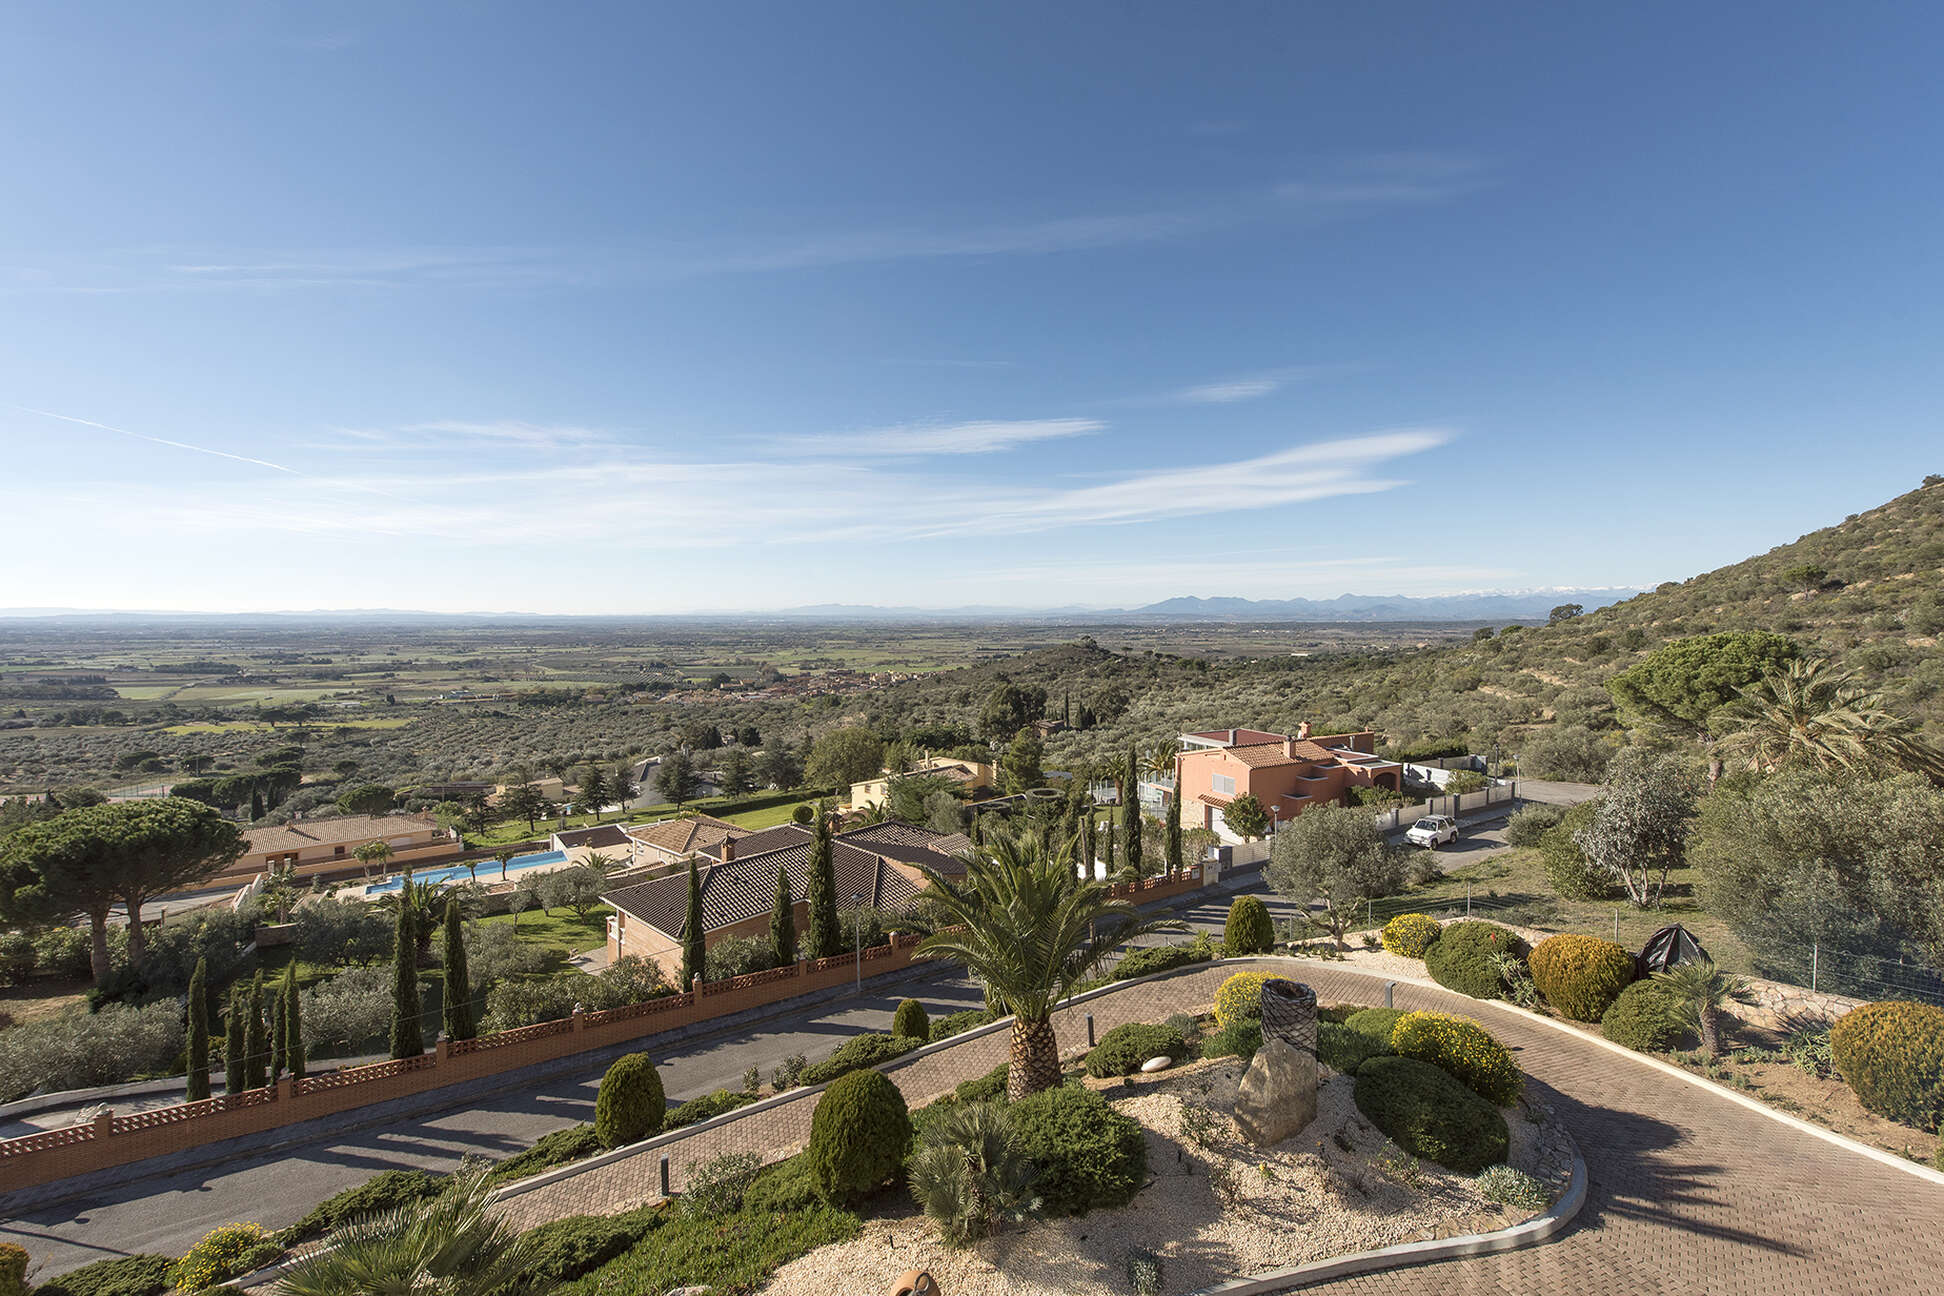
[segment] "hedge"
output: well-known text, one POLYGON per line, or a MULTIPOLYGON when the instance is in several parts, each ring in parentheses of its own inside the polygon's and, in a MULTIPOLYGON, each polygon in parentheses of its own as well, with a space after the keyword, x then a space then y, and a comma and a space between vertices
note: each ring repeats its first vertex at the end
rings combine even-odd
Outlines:
POLYGON ((53 1278, 35 1288, 32 1296, 155 1296, 171 1287, 170 1275, 177 1261, 166 1255, 138 1254, 95 1261, 53 1278))
POLYGON ((1268 908, 1259 897, 1242 895, 1233 899, 1225 924, 1223 943, 1223 954, 1231 957, 1267 953, 1274 943, 1274 928, 1268 908))
POLYGON ((1349 1028, 1381 1042, 1388 1049, 1396 1022, 1405 1014, 1405 1010, 1379 1007, 1370 1007, 1355 1011, 1346 1018, 1344 1024, 1349 1028))
POLYGON ((805 1068, 800 1081, 805 1086, 825 1083, 856 1071, 877 1066, 922 1046, 926 1041, 922 1039, 879 1033, 867 1033, 848 1040, 827 1059, 805 1068))
POLYGON ((930 1022, 929 1041, 935 1043, 991 1023, 1010 1014, 1002 1007, 997 1008, 964 1010, 930 1022))
POLYGON ((879 1071, 862 1069, 837 1079, 818 1099, 804 1156, 809 1172, 824 1197, 834 1202, 857 1201, 876 1191, 901 1170, 912 1140, 912 1128, 905 1100, 895 1085, 879 1071))
POLYGON ((595 1130, 604 1147, 615 1148, 639 1141, 660 1130, 666 1110, 666 1100, 662 1083, 648 1054, 636 1052, 619 1058, 606 1072, 597 1092, 595 1130))
POLYGON ((1003 1062, 984 1075, 961 1083, 955 1088, 953 1096, 958 1102, 1005 1101, 1007 1093, 1010 1062, 1003 1062))
POLYGON ((295 1224, 282 1231, 277 1238, 287 1246, 327 1232, 352 1217, 380 1212, 418 1203, 438 1194, 445 1186, 444 1177, 420 1170, 393 1170, 383 1172, 359 1185, 336 1194, 320 1203, 295 1224))
POLYGON ((1362 1064, 1356 1073, 1354 1099, 1361 1112, 1405 1151, 1470 1175, 1489 1165, 1504 1161, 1509 1151, 1509 1130, 1500 1111, 1437 1066, 1407 1057, 1373 1057, 1362 1064))
POLYGON ((1187 1055, 1188 1045, 1181 1032, 1169 1026, 1126 1023, 1108 1031, 1086 1057, 1085 1067, 1088 1074, 1096 1078, 1108 1078, 1129 1075, 1139 1070, 1146 1061, 1158 1056, 1166 1056, 1177 1061, 1187 1055))
POLYGON ((680 1104, 666 1114, 660 1127, 663 1132, 699 1123, 757 1101, 758 1095, 744 1091, 732 1091, 720 1089, 680 1104))
POLYGON ((622 1255, 646 1234, 665 1220, 669 1212, 652 1207, 611 1216, 572 1216, 545 1223, 529 1231, 522 1240, 532 1249, 525 1271, 544 1280, 550 1286, 571 1281, 622 1255))
POLYGON ((1047 1215, 1081 1214, 1091 1209, 1120 1207, 1130 1201, 1145 1182, 1147 1170, 1147 1143, 1141 1124, 1111 1107, 1098 1093, 1076 1086, 1062 1086, 1032 1094, 1011 1106, 1016 1130, 1028 1159, 1040 1170, 1035 1186, 1047 1215))
POLYGON ((544 1136, 528 1149, 495 1165, 487 1177, 490 1182, 506 1182, 532 1176, 552 1168, 584 1159, 601 1151, 602 1146, 592 1124, 583 1123, 552 1132, 544 1136))
POLYGON ((1510 954, 1523 959, 1527 951, 1526 943, 1509 929, 1487 922, 1464 921, 1449 925, 1425 955, 1426 968, 1440 985, 1474 998, 1491 999, 1502 997, 1504 981, 1493 961, 1493 955, 1510 954))
POLYGON ((1937 1130, 1944 1121, 1944 1008, 1904 1001, 1883 1001, 1860 1005, 1836 1021, 1830 1031, 1831 1052, 1837 1069, 1866 1108, 1883 1116, 1925 1130, 1937 1130))
POLYGON ((1129 980, 1213 960, 1217 951, 1206 934, 1200 934, 1193 940, 1182 944, 1153 946, 1134 950, 1122 957, 1112 970, 1111 980, 1129 980))
POLYGON ((1398 915, 1385 924, 1381 932, 1382 946, 1390 953, 1411 958, 1424 958, 1428 950, 1439 938, 1443 929, 1438 921, 1422 913, 1408 913, 1398 915))
POLYGON ((1611 1041, 1636 1051, 1659 1052, 1674 1049, 1686 1032, 1675 1015, 1675 994, 1662 983, 1651 979, 1633 982, 1622 991, 1601 1018, 1602 1033, 1611 1041))
POLYGON ((1579 934, 1561 934, 1543 939, 1534 949, 1528 961, 1534 985, 1553 1008, 1567 1018, 1584 1022, 1597 1022, 1636 976, 1635 956, 1623 946, 1595 936, 1579 934))
POLYGON ((1318 1024, 1317 1056, 1319 1061, 1340 1074, 1354 1075, 1363 1062, 1372 1057, 1389 1055, 1391 1051, 1388 1042, 1343 1024, 1324 1021, 1318 1024))
POLYGON ((1390 1042, 1392 1051, 1398 1056, 1413 1058, 1439 1066, 1481 1097, 1497 1106, 1505 1106, 1517 1098, 1522 1080, 1508 1050, 1480 1024, 1468 1018, 1436 1012, 1414 1011, 1402 1015, 1395 1024, 1390 1042))

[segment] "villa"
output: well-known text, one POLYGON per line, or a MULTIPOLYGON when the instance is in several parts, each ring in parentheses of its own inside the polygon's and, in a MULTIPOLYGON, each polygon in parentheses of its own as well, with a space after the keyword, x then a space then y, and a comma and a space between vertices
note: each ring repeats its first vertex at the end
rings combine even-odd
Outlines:
POLYGON ((285 824, 245 830, 246 852, 212 881, 216 884, 242 883, 277 866, 292 866, 299 877, 331 874, 348 876, 361 868, 355 852, 371 842, 384 842, 394 852, 388 867, 394 870, 406 864, 417 867, 459 854, 462 846, 452 833, 438 826, 429 815, 397 815, 379 816, 356 815, 314 819, 295 819, 285 824))
POLYGON ((1346 802, 1352 787, 1370 787, 1402 791, 1403 766, 1375 755, 1376 735, 1371 731, 1312 737, 1306 722, 1294 736, 1250 729, 1232 729, 1181 734, 1176 766, 1179 811, 1184 828, 1208 828, 1230 843, 1242 839, 1227 826, 1222 810, 1239 795, 1254 795, 1275 823, 1290 818, 1315 805, 1346 802))

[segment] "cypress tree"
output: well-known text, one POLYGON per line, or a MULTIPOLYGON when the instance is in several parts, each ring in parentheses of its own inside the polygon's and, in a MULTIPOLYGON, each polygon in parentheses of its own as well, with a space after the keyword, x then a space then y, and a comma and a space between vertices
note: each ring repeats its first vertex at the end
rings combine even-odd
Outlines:
POLYGON ((833 860, 833 843, 828 813, 819 805, 812 845, 808 886, 809 923, 809 957, 816 959, 842 954, 833 860))
POLYGON ((210 1097, 209 1062, 209 1028, 206 980, 206 959, 199 958, 191 978, 188 992, 187 1101, 198 1101, 210 1097))
POLYGON ((448 1040, 472 1039, 476 1034, 471 992, 459 905, 456 898, 448 898, 444 917, 444 1028, 448 1040))
POLYGON ((282 1019, 284 1001, 280 986, 277 991, 269 995, 266 1000, 269 1057, 267 1083, 273 1086, 277 1083, 285 1068, 285 1033, 282 1019))
POLYGON ((1171 876, 1182 874, 1185 866, 1183 855, 1183 840, 1177 790, 1176 794, 1170 794, 1164 799, 1166 868, 1171 876))
POLYGON ((1115 875, 1116 845, 1116 830, 1114 822, 1110 816, 1104 827, 1103 860, 1106 876, 1111 879, 1115 875))
POLYGON ((416 971, 416 934, 409 888, 401 889, 394 948, 394 999, 390 1038, 390 1056, 395 1059, 417 1057, 424 1052, 416 971))
POLYGON ((246 1008, 244 1050, 244 1065, 245 1087, 249 1089, 262 1088, 266 1082, 267 1060, 267 1033, 264 1013, 261 975, 260 970, 254 977, 246 996, 246 1008))
POLYGON ((266 812, 265 802, 261 790, 253 790, 251 796, 251 812, 252 820, 260 820, 266 812))
POLYGON ((1085 877, 1089 880, 1094 879, 1098 847, 1097 832, 1097 818, 1090 794, 1083 802, 1081 810, 1082 850, 1085 877))
POLYGON ((1126 761, 1122 810, 1123 848, 1126 871, 1134 882, 1141 880, 1143 859, 1142 820, 1140 810, 1137 757, 1130 747, 1126 761))
POLYGON ((231 1095, 241 1094, 246 1087, 245 1069, 246 1045, 245 1021, 247 1009, 242 986, 232 985, 228 1001, 225 1041, 225 1093, 231 1095))
POLYGON ((772 950, 777 966, 787 966, 796 961, 796 935, 793 912, 794 898, 784 866, 779 862, 775 898, 770 928, 772 950))
POLYGON ((687 902, 683 935, 683 955, 679 983, 682 990, 689 991, 697 980, 706 981, 706 931, 703 918, 701 881, 695 858, 690 857, 688 875, 687 902))
POLYGON ((305 1073, 305 1054, 301 1028, 301 1019, 295 965, 287 964, 282 992, 283 1007, 281 1015, 281 1025, 284 1035, 284 1055, 285 1063, 293 1079, 301 1079, 305 1073))

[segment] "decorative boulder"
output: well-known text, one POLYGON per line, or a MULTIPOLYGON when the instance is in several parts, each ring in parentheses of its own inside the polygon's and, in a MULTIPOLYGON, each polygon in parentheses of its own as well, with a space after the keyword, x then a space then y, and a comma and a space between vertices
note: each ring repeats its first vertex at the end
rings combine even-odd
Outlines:
POLYGON ((1301 1051, 1280 1038, 1268 1037, 1254 1056, 1241 1082, 1234 1113, 1239 1130, 1248 1141, 1257 1146, 1270 1146, 1295 1135, 1315 1119, 1317 1112, 1317 1064, 1313 1053, 1301 1051))
POLYGON ((1140 1069, 1143 1073, 1154 1073, 1165 1070, 1173 1064, 1173 1059, 1165 1054, 1149 1059, 1143 1063, 1140 1069))

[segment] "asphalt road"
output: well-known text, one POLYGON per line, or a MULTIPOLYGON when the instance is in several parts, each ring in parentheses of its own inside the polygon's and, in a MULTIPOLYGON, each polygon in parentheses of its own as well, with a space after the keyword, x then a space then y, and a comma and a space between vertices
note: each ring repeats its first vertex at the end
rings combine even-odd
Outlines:
MULTIPOLYGON (((238 1157, 204 1168, 145 1176, 0 1220, 0 1238, 27 1248, 41 1280, 94 1260, 146 1251, 180 1255, 212 1228, 233 1221, 254 1221, 274 1229, 292 1224, 318 1202, 389 1168, 449 1170, 468 1154, 509 1157, 549 1132, 590 1119, 605 1058, 537 1084, 521 1081, 504 1093, 468 1100, 456 1109, 423 1114, 294 1147, 238 1157)), ((766 1080, 772 1067, 794 1053, 817 1061, 855 1034, 885 1030, 901 997, 917 997, 934 1016, 982 1005, 980 991, 953 968, 876 987, 867 981, 862 995, 784 1012, 716 1035, 684 1041, 656 1054, 671 1103, 722 1088, 739 1089, 745 1069, 755 1064, 766 1080)), ((1211 892, 1176 912, 1192 929, 1220 932, 1233 894, 1259 894, 1278 921, 1296 916, 1296 906, 1269 893, 1259 874, 1236 891, 1211 892)), ((1505 848, 1503 818, 1468 826, 1460 841, 1439 851, 1449 867, 1480 861, 1505 848)), ((1565 800, 1578 786, 1523 785, 1533 799, 1565 800)))

